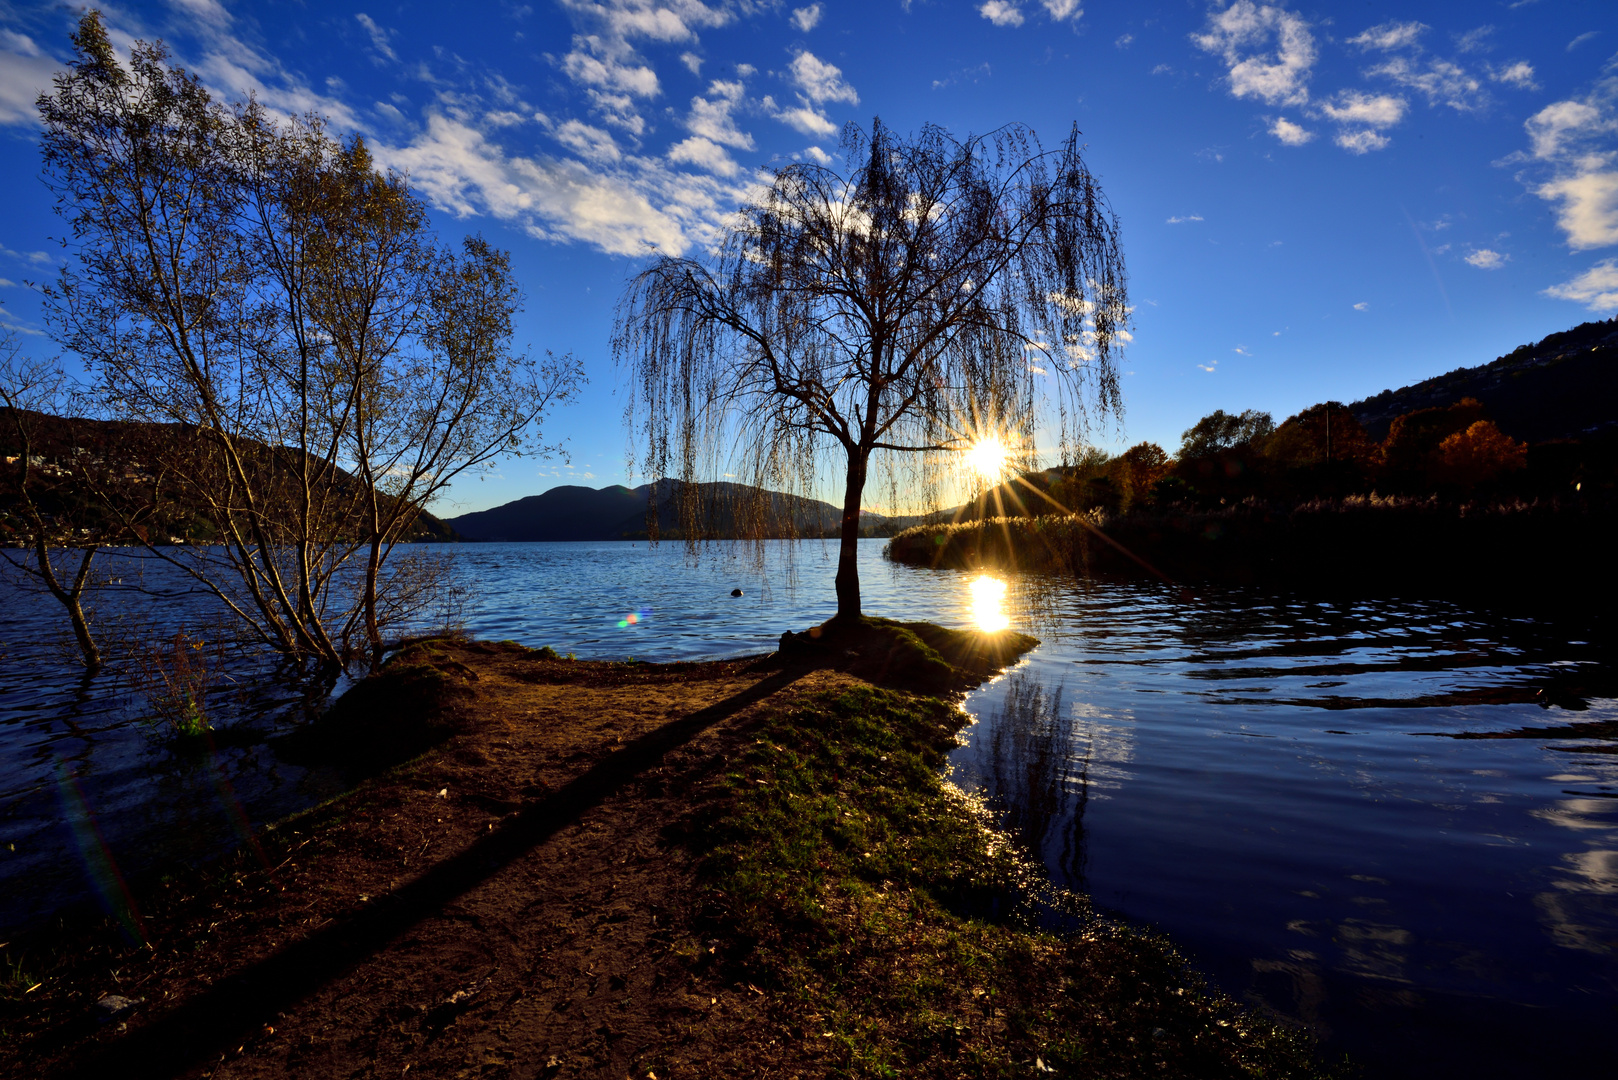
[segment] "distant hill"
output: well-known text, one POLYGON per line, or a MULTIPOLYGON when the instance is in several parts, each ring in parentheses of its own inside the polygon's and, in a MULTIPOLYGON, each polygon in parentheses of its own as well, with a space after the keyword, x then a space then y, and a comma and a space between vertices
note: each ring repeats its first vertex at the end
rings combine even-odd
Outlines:
POLYGON ((1449 406, 1468 396, 1480 401, 1501 432, 1532 444, 1554 439, 1586 439, 1618 431, 1618 320, 1588 322, 1522 347, 1485 365, 1460 369, 1396 390, 1389 390, 1349 405, 1350 410, 1374 440, 1383 440, 1394 418, 1421 408, 1449 406))
MULTIPOLYGON (((177 445, 195 444, 194 431, 170 424, 102 420, 23 413, 33 428, 33 468, 30 495, 54 533, 69 521, 86 529, 83 535, 102 536, 111 543, 117 529, 117 519, 94 493, 99 491, 129 512, 147 508, 156 491, 155 460, 173 460, 177 445)), ((14 543, 32 528, 20 513, 17 460, 21 450, 11 410, 0 406, 0 543, 14 543)), ((151 533, 207 542, 216 539, 200 504, 188 501, 188 488, 171 480, 165 484, 159 512, 146 521, 151 533)), ((434 514, 421 511, 403 538, 410 541, 451 542, 460 538, 434 514)), ((269 456, 270 448, 245 438, 238 443, 246 454, 269 456)), ((357 483, 351 473, 336 469, 339 485, 357 483)), ((283 447, 281 461, 297 453, 283 447)))
MULTIPOLYGON (((677 497, 685 490, 680 481, 666 480, 633 488, 615 485, 599 489, 565 485, 486 510, 445 519, 466 540, 519 542, 642 539, 648 536, 650 515, 655 511, 658 536, 669 539, 684 538, 677 497)), ((739 527, 738 515, 756 514, 763 526, 757 531, 768 537, 836 535, 841 519, 840 509, 828 503, 732 483, 695 484, 704 539, 724 539, 756 531, 739 527)), ((889 517, 868 512, 862 514, 862 534, 888 537, 919 519, 889 517)))

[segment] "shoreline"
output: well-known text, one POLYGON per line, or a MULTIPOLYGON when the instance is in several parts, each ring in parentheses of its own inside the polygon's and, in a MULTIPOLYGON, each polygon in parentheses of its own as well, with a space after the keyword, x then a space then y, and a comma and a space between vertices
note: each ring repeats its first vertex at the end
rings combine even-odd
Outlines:
MULTIPOLYGON (((360 1070, 390 1075, 635 1076, 1025 1075, 1035 1064, 1058 1075, 1147 1069, 1186 1076, 1243 1075, 1262 1060, 1270 1075, 1321 1075, 1304 1038, 1207 991, 1165 942, 1094 918, 1081 898, 1066 897, 1081 929, 1061 937, 1037 930, 1030 902, 1041 880, 937 772, 966 717, 947 696, 884 688, 815 656, 680 665, 553 660, 510 643, 435 641, 418 643, 339 702, 315 752, 375 775, 327 803, 262 831, 252 848, 142 890, 140 928, 150 947, 120 942, 110 920, 57 931, 55 964, 10 952, 0 1063, 44 1075, 321 1076, 360 1070), (140 1004, 99 1023, 96 1003, 110 993, 140 1004)), ((928 674, 867 649, 864 673, 892 684, 928 674)))

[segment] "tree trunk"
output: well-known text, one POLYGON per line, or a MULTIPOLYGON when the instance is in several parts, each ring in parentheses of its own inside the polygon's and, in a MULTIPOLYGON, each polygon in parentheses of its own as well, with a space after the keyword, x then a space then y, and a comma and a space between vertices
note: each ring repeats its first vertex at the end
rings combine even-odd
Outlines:
POLYGON ((71 585, 64 587, 57 579, 49 557, 48 547, 43 535, 43 524, 36 514, 36 559, 40 577, 49 591, 66 609, 87 671, 91 675, 98 673, 103 665, 102 657, 90 631, 81 601, 97 549, 93 547, 84 550, 79 568, 71 585))
POLYGON ((857 619, 861 613, 861 601, 857 562, 857 546, 859 537, 862 494, 866 479, 868 457, 865 451, 851 448, 849 455, 846 489, 842 516, 838 567, 835 579, 835 586, 838 605, 836 619, 857 619))

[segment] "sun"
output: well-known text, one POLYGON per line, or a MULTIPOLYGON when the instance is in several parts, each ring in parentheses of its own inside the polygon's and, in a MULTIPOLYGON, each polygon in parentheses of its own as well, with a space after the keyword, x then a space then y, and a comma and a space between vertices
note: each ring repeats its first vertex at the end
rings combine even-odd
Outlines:
POLYGON ((1011 619, 1005 609, 1007 586, 1005 581, 985 575, 981 575, 968 584, 970 616, 980 632, 993 633, 1008 629, 1011 619))
POLYGON ((1003 477, 1010 452, 998 436, 991 435, 977 440, 966 452, 968 464, 984 479, 991 482, 997 482, 1003 477))

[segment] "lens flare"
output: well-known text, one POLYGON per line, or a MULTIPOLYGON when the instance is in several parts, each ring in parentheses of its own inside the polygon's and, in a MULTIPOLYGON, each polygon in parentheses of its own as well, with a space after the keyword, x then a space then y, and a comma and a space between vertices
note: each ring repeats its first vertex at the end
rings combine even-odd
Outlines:
POLYGON ((650 609, 644 609, 630 612, 616 622, 617 629, 625 629, 636 626, 645 621, 651 614, 650 609))
POLYGON ((982 574, 969 584, 971 618, 979 631, 989 633, 1005 630, 1010 626, 1010 619, 1005 610, 1005 601, 1007 586, 1004 581, 982 574))
POLYGON ((58 789, 65 816, 72 830, 84 868, 104 907, 118 922, 128 942, 143 947, 147 940, 139 911, 79 785, 77 777, 64 762, 57 761, 56 773, 58 789))
POLYGON ((980 439, 971 446, 966 452, 968 464, 985 480, 996 483, 1003 477, 1010 451, 999 437, 990 435, 980 439))

